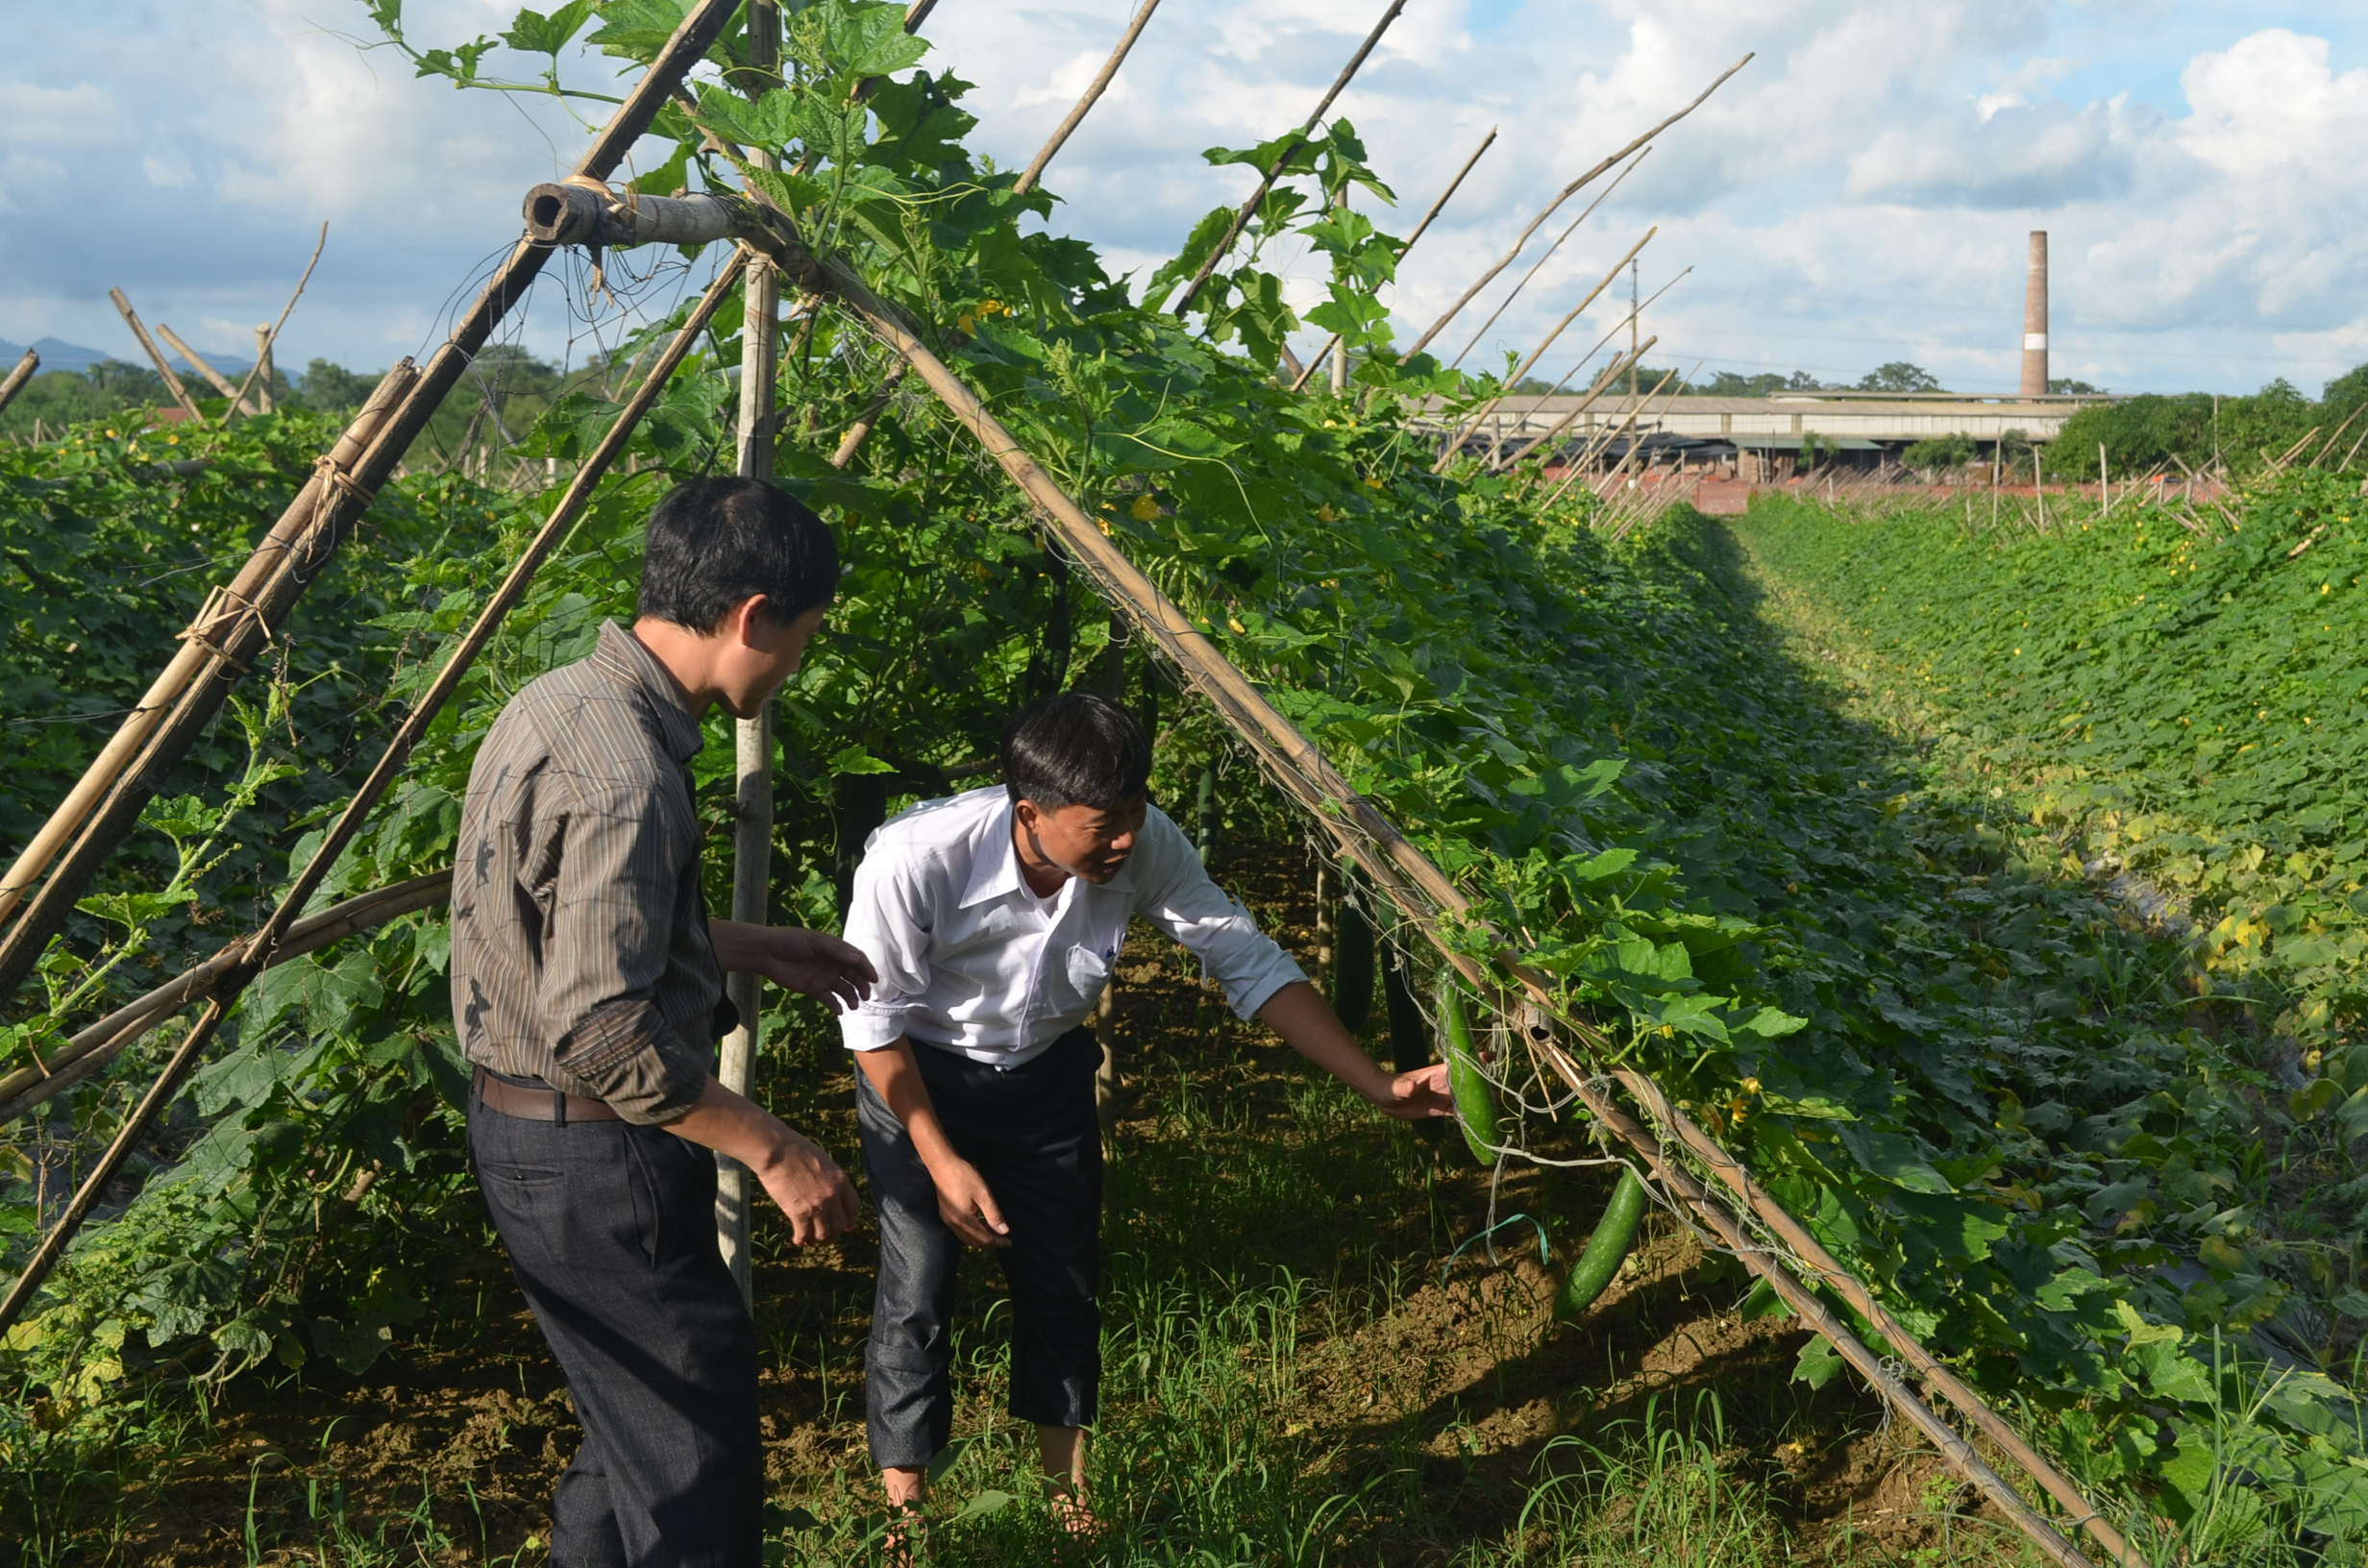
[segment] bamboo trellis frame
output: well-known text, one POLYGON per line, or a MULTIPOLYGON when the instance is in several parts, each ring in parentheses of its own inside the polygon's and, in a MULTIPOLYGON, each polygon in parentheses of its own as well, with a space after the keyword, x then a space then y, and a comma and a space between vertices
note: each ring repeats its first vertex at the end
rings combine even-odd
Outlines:
POLYGON ((1420 353, 1486 285, 1516 258, 1528 240, 1563 203, 1672 125, 1688 116, 1755 57, 1749 52, 1720 75, 1690 102, 1568 184, 1534 217, 1505 255, 1477 279, 1406 352, 1407 358, 1420 353))
MULTIPOLYGON (((900 356, 1030 502, 1107 600, 1161 649, 1246 744, 1272 779, 1332 834, 1339 847, 1483 995, 1502 993, 1496 977, 1453 943, 1452 929, 1485 925, 1462 891, 1357 791, 1115 544, 903 320, 848 269, 814 257, 785 213, 760 208, 747 242, 769 255, 799 284, 838 302, 900 356)), ((1753 1242, 1740 1219, 1667 1159, 1664 1147, 1578 1070, 1548 1027, 1532 1026, 1525 1036, 1614 1135, 1630 1146, 1704 1222, 1936 1445, 1951 1467, 1987 1497, 2054 1560, 2067 1568, 2085 1568, 2089 1561, 1848 1331, 1773 1251, 1753 1242)), ((1965 1385, 1952 1378, 1936 1385, 2122 1564, 2142 1568, 2142 1561, 2078 1489, 1965 1385)), ((1807 1231, 1749 1178, 1739 1161, 1689 1122, 1680 1139, 1735 1188, 1749 1213, 1781 1237, 1807 1231)), ((1543 978, 1500 945, 1495 962, 1517 982, 1537 1018, 1558 1021, 1601 1060, 1615 1054, 1593 1023, 1566 1010, 1543 978)), ((1903 1326, 1853 1279, 1845 1295, 1894 1347, 1915 1344, 1903 1326)), ((1657 1117, 1669 1103, 1649 1078, 1625 1070, 1618 1077, 1657 1117)), ((1820 1283, 1838 1286, 1845 1271, 1821 1247, 1809 1256, 1820 1283)), ((1912 1353, 1918 1365, 1938 1365, 1918 1345, 1912 1353)))
MULTIPOLYGON (((850 270, 812 256, 785 213, 756 208, 749 243, 802 286, 840 303, 901 358, 1030 501, 1115 608, 1158 645, 1250 749, 1276 783, 1332 834, 1338 846, 1483 995, 1503 996, 1498 976, 1456 945, 1455 930, 1481 930, 1496 944, 1495 962, 1526 998, 1524 1038, 1616 1136, 1732 1250, 1942 1450, 1942 1456, 2058 1563, 2084 1568, 2087 1561, 1836 1317, 1778 1253, 1755 1240, 1747 1227, 1572 1060, 1556 1036, 1557 1023, 1599 1060, 1612 1056, 1608 1041, 1492 932, 1455 883, 1360 794, 1070 498, 945 363, 850 270)), ((565 531, 743 269, 745 252, 728 262, 437 676, 261 930, 238 947, 211 990, 207 1009, 0 1307, 0 1329, 14 1321, 137 1138, 173 1093, 239 994, 294 931, 296 913, 318 888, 468 668, 565 531)), ((1717 1143, 1676 1113, 1651 1080, 1629 1069, 1616 1079, 1739 1197, 1748 1213, 1809 1261, 1812 1271, 1844 1294, 1896 1348, 1914 1341, 1717 1143)), ((2138 1560, 2074 1487, 1961 1384, 1932 1363, 1943 1390, 2125 1564, 2138 1560)))
MULTIPOLYGON (((0 883, 0 917, 49 866, 48 879, 0 939, 0 997, 14 991, 86 890, 99 867, 124 838, 294 602, 333 551, 505 315, 522 297, 553 253, 551 247, 520 238, 443 345, 409 383, 358 455, 345 464, 328 453, 271 531, 273 558, 251 560, 249 587, 207 628, 202 654, 196 640, 181 652, 0 883)), ((652 65, 577 163, 580 177, 602 178, 614 171, 655 116, 676 84, 721 35, 738 0, 701 0, 655 56, 652 65)))

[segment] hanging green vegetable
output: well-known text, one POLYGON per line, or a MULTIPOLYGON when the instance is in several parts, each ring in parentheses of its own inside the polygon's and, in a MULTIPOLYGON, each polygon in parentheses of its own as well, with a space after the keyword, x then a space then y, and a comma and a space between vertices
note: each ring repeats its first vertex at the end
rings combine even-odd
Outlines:
POLYGON ((1344 895, 1338 906, 1330 999, 1334 1012, 1351 1033, 1361 1032, 1370 1017, 1375 973, 1375 943, 1373 929, 1362 909, 1350 896, 1344 895))
POLYGON ((1562 1321, 1575 1320, 1600 1296, 1630 1251, 1648 1198, 1644 1185, 1632 1169, 1625 1169, 1587 1246, 1568 1276, 1554 1304, 1555 1316, 1562 1321))
POLYGON ((1472 1039, 1461 985, 1452 966, 1442 964, 1435 991, 1443 1055, 1449 1067, 1450 1086, 1458 1121, 1473 1159, 1485 1164, 1493 1164, 1503 1140, 1492 1087, 1483 1070, 1472 1039))

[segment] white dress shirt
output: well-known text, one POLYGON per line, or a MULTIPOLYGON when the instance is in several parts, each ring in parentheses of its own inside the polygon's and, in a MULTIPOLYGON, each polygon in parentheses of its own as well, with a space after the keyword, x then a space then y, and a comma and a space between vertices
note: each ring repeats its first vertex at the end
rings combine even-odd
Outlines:
POLYGON ((1039 897, 1024 882, 1013 838, 1013 808, 1001 785, 915 806, 873 833, 854 877, 845 938, 871 957, 879 974, 870 999, 839 1019, 847 1045, 857 1051, 884 1048, 903 1037, 1005 1068, 1026 1062, 1088 1017, 1106 986, 1131 917, 1138 913, 1198 956, 1221 983, 1237 1015, 1247 1020, 1282 987, 1306 976, 1245 909, 1213 884, 1189 840, 1168 816, 1151 806, 1128 860, 1106 885, 1071 877, 1049 897, 1039 897))

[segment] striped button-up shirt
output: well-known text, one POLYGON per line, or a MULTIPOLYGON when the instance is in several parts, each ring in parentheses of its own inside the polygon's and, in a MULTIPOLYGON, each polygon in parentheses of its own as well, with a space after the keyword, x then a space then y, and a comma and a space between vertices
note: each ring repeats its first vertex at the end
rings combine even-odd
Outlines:
POLYGON ((604 623, 592 655, 532 680, 508 702, 479 748, 461 816, 453 886, 451 968, 456 1024, 464 1055, 486 1068, 605 1101, 628 1121, 655 1124, 677 1118, 696 1101, 711 1071, 723 990, 701 890, 700 839, 687 763, 702 747, 702 732, 672 675, 627 629, 604 623))

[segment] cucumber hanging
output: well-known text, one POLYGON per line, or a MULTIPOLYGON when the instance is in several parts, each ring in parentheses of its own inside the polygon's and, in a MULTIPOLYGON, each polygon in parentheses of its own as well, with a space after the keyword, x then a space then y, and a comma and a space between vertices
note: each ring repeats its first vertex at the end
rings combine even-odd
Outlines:
POLYGON ((1337 1017, 1351 1033, 1361 1033, 1371 1014, 1375 957, 1374 931, 1360 906, 1350 896, 1344 895, 1338 905, 1330 1002, 1337 1017))
POLYGON ((1647 1204, 1646 1188, 1633 1169, 1625 1169, 1584 1252, 1573 1266, 1554 1303, 1554 1315, 1563 1322, 1576 1319, 1601 1295, 1631 1249, 1639 1223, 1647 1204))
POLYGON ((1429 1065, 1433 1061, 1429 1031, 1401 956, 1394 943, 1384 956, 1384 994, 1392 1044, 1393 1071, 1400 1073, 1416 1070, 1429 1065))
POLYGON ((1462 990, 1452 965, 1441 965, 1435 994, 1442 1039, 1442 1053, 1449 1067, 1449 1081, 1458 1122, 1473 1159, 1484 1164, 1494 1164, 1503 1139, 1492 1086, 1482 1069, 1472 1040, 1462 990))

